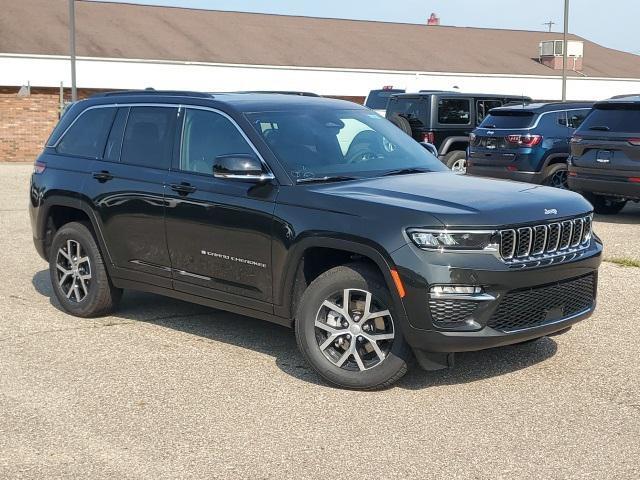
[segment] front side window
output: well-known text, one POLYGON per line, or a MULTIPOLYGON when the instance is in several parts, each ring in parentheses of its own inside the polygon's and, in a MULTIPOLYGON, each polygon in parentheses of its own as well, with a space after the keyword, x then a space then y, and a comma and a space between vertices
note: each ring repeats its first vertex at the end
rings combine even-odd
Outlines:
POLYGON ((388 121, 373 112, 362 109, 345 110, 322 107, 302 110, 250 113, 246 115, 255 130, 260 134, 292 178, 299 180, 329 176, 343 176, 359 178, 380 176, 395 170, 416 169, 427 171, 447 171, 446 167, 423 147, 388 121))
POLYGON ((98 159, 102 157, 106 140, 112 124, 116 110, 116 108, 94 108, 87 110, 81 114, 64 135, 57 145, 56 151, 61 154, 77 156, 98 159))
POLYGON ((132 107, 129 114, 122 144, 121 162, 133 165, 164 169, 169 169, 171 162, 175 138, 177 115, 177 108, 169 107, 132 107))
MULTIPOLYGON (((223 155, 242 154, 256 154, 237 128, 229 119, 222 115, 211 111, 194 109, 187 109, 185 119, 180 159, 180 169, 189 172, 213 175, 213 167, 216 157, 223 155)), ((278 125, 272 125, 268 122, 262 122, 258 127, 263 135, 270 135, 278 125)))
POLYGON ((479 125, 486 117, 491 109, 496 108, 502 106, 502 101, 496 100, 479 100, 476 105, 476 121, 479 125))
POLYGON ((443 124, 466 125, 470 123, 470 100, 466 99, 441 99, 438 103, 438 123, 443 124))

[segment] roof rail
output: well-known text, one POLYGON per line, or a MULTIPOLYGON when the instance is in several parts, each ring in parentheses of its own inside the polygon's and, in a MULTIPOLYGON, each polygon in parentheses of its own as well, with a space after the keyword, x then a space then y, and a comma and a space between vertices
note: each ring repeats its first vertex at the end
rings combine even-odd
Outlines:
POLYGON ((211 98, 214 96, 209 93, 190 91, 162 90, 156 90, 148 88, 143 90, 128 90, 105 92, 92 95, 92 98, 120 96, 141 96, 145 95, 166 96, 195 97, 204 98, 211 98))

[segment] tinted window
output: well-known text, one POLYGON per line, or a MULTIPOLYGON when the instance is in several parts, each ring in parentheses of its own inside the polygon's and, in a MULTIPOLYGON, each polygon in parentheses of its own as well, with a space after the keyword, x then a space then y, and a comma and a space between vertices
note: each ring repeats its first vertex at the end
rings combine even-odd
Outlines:
POLYGON ((443 99, 438 102, 438 122, 441 124, 450 124, 465 125, 470 123, 470 100, 466 99, 443 99))
POLYGON ((418 97, 413 98, 409 97, 401 97, 399 98, 395 98, 390 101, 387 110, 386 118, 391 118, 396 115, 405 118, 411 122, 414 121, 423 123, 426 122, 428 101, 426 99, 418 97))
POLYGON ((479 100, 477 103, 476 114, 477 120, 477 124, 480 124, 486 117, 491 109, 496 108, 502 106, 502 101, 498 100, 479 100))
POLYGON ((118 162, 120 156, 124 132, 129 108, 119 108, 112 126, 107 142, 104 155, 104 160, 118 162))
POLYGON ((634 133, 640 133, 640 105, 616 107, 606 105, 595 108, 586 118, 580 127, 580 131, 584 131, 592 129, 597 130, 608 130, 613 132, 634 133))
POLYGON ((582 123, 591 110, 585 109, 583 110, 579 110, 567 111, 568 122, 568 126, 575 129, 579 128, 582 123))
POLYGON ((122 149, 121 162, 135 165, 166 169, 170 166, 173 150, 177 112, 177 108, 153 107, 132 107, 127 122, 122 149))
POLYGON ((486 128, 517 129, 527 128, 531 126, 535 115, 531 112, 511 111, 502 111, 500 112, 493 112, 486 117, 479 127, 486 128))
POLYGON ((404 93, 404 90, 392 89, 386 90, 374 90, 370 92, 365 105, 369 108, 378 110, 382 110, 386 108, 388 102, 391 95, 400 93, 404 93))
POLYGON ((304 110, 273 112, 262 112, 247 114, 249 120, 293 178, 298 180, 336 175, 362 177, 377 176, 396 169, 417 168, 433 171, 447 171, 446 167, 418 143, 378 115, 365 109, 341 110, 322 108, 309 108, 304 110))
POLYGON ((81 115, 77 119, 62 138, 57 147, 57 152, 61 154, 72 155, 93 158, 101 158, 104 150, 105 144, 116 110, 115 108, 95 108, 86 111, 81 115))
MULTIPOLYGON (((215 158, 220 155, 239 154, 254 154, 253 150, 233 123, 224 116, 214 112, 203 110, 187 109, 185 119, 180 165, 181 170, 206 174, 213 174, 213 166, 215 158)), ((261 123, 260 128, 264 134, 272 128, 271 123, 261 123)))

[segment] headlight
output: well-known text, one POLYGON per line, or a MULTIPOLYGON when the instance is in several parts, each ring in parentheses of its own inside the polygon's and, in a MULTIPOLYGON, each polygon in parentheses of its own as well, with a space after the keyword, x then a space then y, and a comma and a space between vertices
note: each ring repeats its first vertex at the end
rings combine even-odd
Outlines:
POLYGON ((409 229, 407 233, 412 240, 419 248, 427 250, 475 250, 479 251, 492 249, 496 248, 495 231, 471 231, 437 230, 409 229))

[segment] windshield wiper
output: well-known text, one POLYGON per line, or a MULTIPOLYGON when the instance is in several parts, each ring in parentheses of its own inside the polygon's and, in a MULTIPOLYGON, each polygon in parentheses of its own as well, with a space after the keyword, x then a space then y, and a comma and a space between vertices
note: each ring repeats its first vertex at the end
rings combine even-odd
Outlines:
POLYGON ((357 180, 357 177, 343 176, 326 176, 322 177, 311 177, 299 179, 295 182, 299 184, 304 183, 321 183, 336 182, 353 180, 357 180))
POLYGON ((409 174, 422 173, 426 173, 431 172, 431 170, 423 168, 419 168, 416 167, 412 168, 406 168, 402 169, 392 170, 384 174, 383 176, 402 175, 409 174))
POLYGON ((606 126, 593 126, 589 128, 589 130, 596 131, 610 131, 610 127, 606 126))

